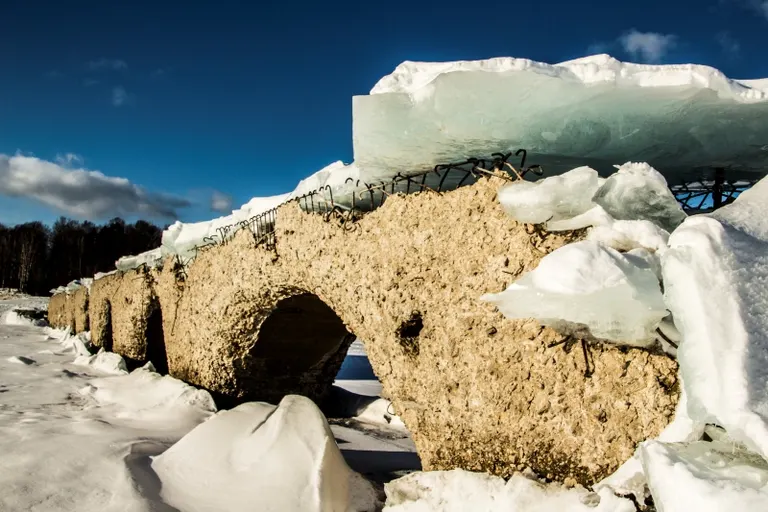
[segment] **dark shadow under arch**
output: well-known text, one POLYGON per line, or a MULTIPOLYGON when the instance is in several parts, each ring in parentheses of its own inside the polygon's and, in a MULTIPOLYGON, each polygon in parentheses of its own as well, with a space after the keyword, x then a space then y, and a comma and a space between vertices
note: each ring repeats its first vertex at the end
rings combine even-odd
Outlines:
POLYGON ((150 312, 147 321, 145 337, 146 341, 146 357, 147 361, 151 362, 159 374, 164 375, 168 374, 169 368, 164 335, 162 310, 158 302, 153 302, 150 308, 150 312))

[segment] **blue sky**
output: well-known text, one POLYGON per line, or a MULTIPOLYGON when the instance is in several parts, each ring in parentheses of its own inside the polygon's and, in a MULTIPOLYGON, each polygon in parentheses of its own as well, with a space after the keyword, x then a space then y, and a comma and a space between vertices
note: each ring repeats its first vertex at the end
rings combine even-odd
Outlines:
POLYGON ((0 179, 16 153, 29 157, 16 167, 15 184, 0 180, 0 223, 12 224, 32 220, 51 221, 61 214, 101 221, 118 214, 128 218, 144 217, 162 224, 176 215, 187 222, 216 216, 210 209, 213 190, 224 207, 229 195, 235 208, 252 197, 290 191, 298 180, 338 159, 351 160, 351 96, 364 93, 403 60, 449 60, 515 56, 553 63, 603 51, 623 60, 669 63, 694 62, 716 66, 733 78, 768 78, 768 0, 702 0, 626 2, 609 1, 439 2, 314 2, 285 0, 280 2, 121 2, 7 1, 0 3, 0 67, 0 179), (92 180, 65 173, 81 167, 131 181, 92 180), (103 189, 103 201, 94 201, 87 188, 103 189))

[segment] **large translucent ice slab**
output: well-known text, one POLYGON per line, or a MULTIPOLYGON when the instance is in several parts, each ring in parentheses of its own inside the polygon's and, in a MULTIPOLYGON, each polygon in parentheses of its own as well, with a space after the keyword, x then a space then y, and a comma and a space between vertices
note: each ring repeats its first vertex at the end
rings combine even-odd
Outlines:
POLYGON ((655 342, 654 332, 659 323, 667 314, 657 277, 650 263, 643 258, 633 254, 625 255, 598 242, 584 241, 567 245, 545 256, 534 270, 526 274, 501 293, 484 295, 480 298, 495 304, 507 318, 534 318, 566 334, 582 334, 585 327, 595 337, 633 346, 649 346, 655 342))
POLYGON ((609 176, 597 191, 593 199, 599 205, 613 218, 621 220, 648 220, 671 232, 685 220, 686 215, 670 190, 664 177, 647 163, 638 163, 628 162, 621 166, 617 172, 609 176))
POLYGON ((678 352, 681 373, 689 401, 689 414, 697 421, 722 425, 732 437, 768 458, 768 179, 763 179, 749 191, 745 192, 732 204, 717 210, 714 214, 690 217, 672 234, 669 241, 670 248, 661 256, 666 302, 683 337, 678 352))
POLYGON ((529 152, 528 163, 540 163, 548 173, 558 173, 586 164, 605 174, 614 165, 630 160, 647 161, 675 183, 680 175, 699 167, 725 167, 763 172, 768 162, 768 122, 768 88, 757 82, 731 80, 714 68, 697 65, 671 65, 657 66, 622 63, 604 54, 553 65, 523 59, 503 58, 469 62, 429 63, 405 62, 373 88, 370 95, 353 98, 353 139, 355 160, 365 176, 375 177, 398 171, 415 171, 471 157, 484 157, 493 152, 526 148, 529 152))

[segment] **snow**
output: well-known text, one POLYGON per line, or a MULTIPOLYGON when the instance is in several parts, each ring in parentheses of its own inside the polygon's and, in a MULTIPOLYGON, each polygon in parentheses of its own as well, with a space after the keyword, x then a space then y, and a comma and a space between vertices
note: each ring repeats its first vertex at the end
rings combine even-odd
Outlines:
POLYGON ((318 408, 307 398, 293 395, 283 399, 278 406, 262 403, 247 403, 220 413, 210 420, 200 425, 167 451, 153 460, 152 465, 162 483, 162 498, 171 505, 184 511, 225 510, 234 512, 252 510, 283 512, 373 510, 376 503, 375 493, 371 487, 354 478, 335 442, 332 432, 318 408))
POLYGON ((582 334, 585 326, 595 338, 636 346, 649 346, 655 342, 655 330, 663 317, 668 315, 655 271, 642 257, 625 255, 598 242, 582 241, 561 247, 543 258, 536 269, 527 273, 501 293, 483 295, 481 299, 495 304, 506 317, 516 319, 533 318, 566 334, 582 334))
POLYGON ((606 224, 594 226, 587 234, 587 239, 593 241, 600 242, 619 251, 624 252, 639 248, 654 252, 661 251, 667 248, 669 233, 652 222, 645 220, 617 220, 606 224))
POLYGON ((560 175, 539 180, 535 182, 523 181, 516 181, 503 186, 498 193, 498 198, 504 210, 509 216, 522 223, 537 224, 568 219, 584 213, 595 206, 591 199, 599 187, 597 171, 588 167, 579 167, 560 175))
POLYGON ((118 271, 126 271, 137 268, 143 265, 146 265, 150 267, 157 267, 162 261, 163 257, 161 248, 157 248, 145 252, 135 256, 125 256, 118 259, 116 263, 116 267, 118 271))
POLYGON ((718 424, 725 428, 731 437, 763 455, 768 457, 768 386, 768 295, 765 290, 768 277, 768 181, 764 179, 732 203, 710 215, 701 215, 689 218, 670 237, 670 249, 661 257, 666 299, 682 338, 678 352, 680 371, 689 399, 689 414, 698 422, 718 424))
POLYGON ((652 167, 646 163, 638 163, 628 162, 619 167, 618 172, 610 175, 594 196, 593 200, 615 219, 622 220, 647 220, 671 232, 685 220, 686 215, 670 190, 664 177, 652 167))
POLYGON ((290 193, 266 197, 256 197, 229 215, 220 217, 207 221, 192 223, 183 223, 178 221, 170 226, 163 232, 161 249, 163 255, 178 255, 185 258, 193 257, 196 247, 206 245, 210 241, 220 242, 231 237, 234 231, 239 228, 238 223, 245 223, 253 217, 275 208, 290 198, 290 193))
POLYGON ((668 444, 655 441, 649 441, 641 444, 640 451, 643 464, 657 508, 661 512, 692 510, 700 512, 718 512, 728 510, 743 512, 755 512, 768 510, 768 463, 761 457, 731 443, 715 442, 703 442, 668 444))
POLYGON ((90 366, 105 373, 116 374, 128 374, 126 363, 121 356, 111 352, 106 352, 102 347, 95 355, 80 355, 73 360, 73 364, 83 366, 90 366))
POLYGON ((474 512, 634 512, 635 508, 630 500, 617 497, 605 489, 594 494, 581 488, 567 489, 556 484, 544 485, 517 473, 506 482, 501 478, 489 475, 458 470, 414 473, 386 484, 387 502, 383 512, 429 512, 438 510, 444 512, 462 512, 470 510, 474 512))
POLYGON ((760 82, 735 82, 716 69, 699 65, 643 65, 621 62, 607 55, 597 55, 553 65, 524 59, 507 57, 484 60, 435 63, 405 62, 377 83, 369 95, 353 97, 353 139, 355 162, 364 175, 384 179, 393 168, 405 172, 431 169, 435 165, 524 148, 528 150, 528 162, 540 164, 548 174, 558 174, 577 165, 589 165, 602 173, 630 157, 663 167, 666 176, 680 177, 694 168, 723 166, 736 169, 760 171, 768 162, 768 157, 759 149, 768 139, 768 125, 764 121, 768 108, 768 91, 760 82))

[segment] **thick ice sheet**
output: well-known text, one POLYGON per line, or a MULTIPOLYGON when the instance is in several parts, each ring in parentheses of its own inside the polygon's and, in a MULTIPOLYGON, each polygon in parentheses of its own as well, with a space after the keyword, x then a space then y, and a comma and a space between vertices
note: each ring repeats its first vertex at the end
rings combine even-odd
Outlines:
POLYGON ((440 63, 405 62, 379 81, 369 95, 353 98, 353 138, 355 162, 366 177, 385 176, 394 169, 405 172, 432 168, 436 164, 460 161, 470 156, 485 157, 493 152, 527 148, 530 163, 541 163, 547 172, 558 173, 582 165, 590 165, 602 173, 629 159, 651 163, 673 182, 682 174, 698 167, 734 166, 762 172, 768 162, 768 154, 761 149, 768 137, 768 94, 759 83, 733 81, 714 68, 698 65, 642 65, 620 62, 604 54, 552 65, 524 59, 508 58, 440 63))
POLYGON ((581 333, 584 327, 595 337, 633 346, 647 346, 655 342, 654 332, 659 323, 667 314, 657 277, 651 265, 639 256, 622 254, 598 242, 584 241, 567 245, 545 256, 534 270, 526 274, 501 293, 484 295, 480 299, 494 303, 507 318, 537 318, 544 324, 566 333, 581 333))
POLYGON ((161 263, 163 256, 161 247, 133 256, 125 256, 118 259, 116 263, 116 269, 119 271, 125 271, 137 268, 142 265, 146 265, 150 267, 155 267, 161 263))
POLYGON ((214 510, 280 512, 340 512, 373 510, 376 500, 373 489, 354 475, 346 464, 323 415, 308 398, 293 395, 285 397, 278 406, 262 403, 247 403, 219 414, 199 426, 151 463, 160 478, 163 498, 172 505, 187 512, 214 510))
POLYGON ((461 470, 415 473, 386 484, 387 502, 383 512, 430 512, 434 511, 451 512, 551 512, 634 512, 635 508, 631 501, 617 497, 606 490, 595 493, 591 493, 582 488, 567 489, 556 484, 544 485, 516 473, 507 483, 501 478, 481 473, 475 473, 461 470))
POLYGON ((704 442, 667 444, 655 441, 642 443, 639 450, 645 472, 648 476, 649 483, 657 510, 661 512, 689 511, 706 512, 738 511, 743 512, 762 512, 768 509, 768 463, 759 456, 730 443, 716 442, 704 442))
POLYGON ((682 336, 678 354, 680 370, 689 399, 689 414, 697 421, 722 425, 730 435, 768 458, 768 180, 764 179, 730 205, 710 215, 691 217, 669 237, 670 248, 661 258, 665 288, 665 299, 682 336))

